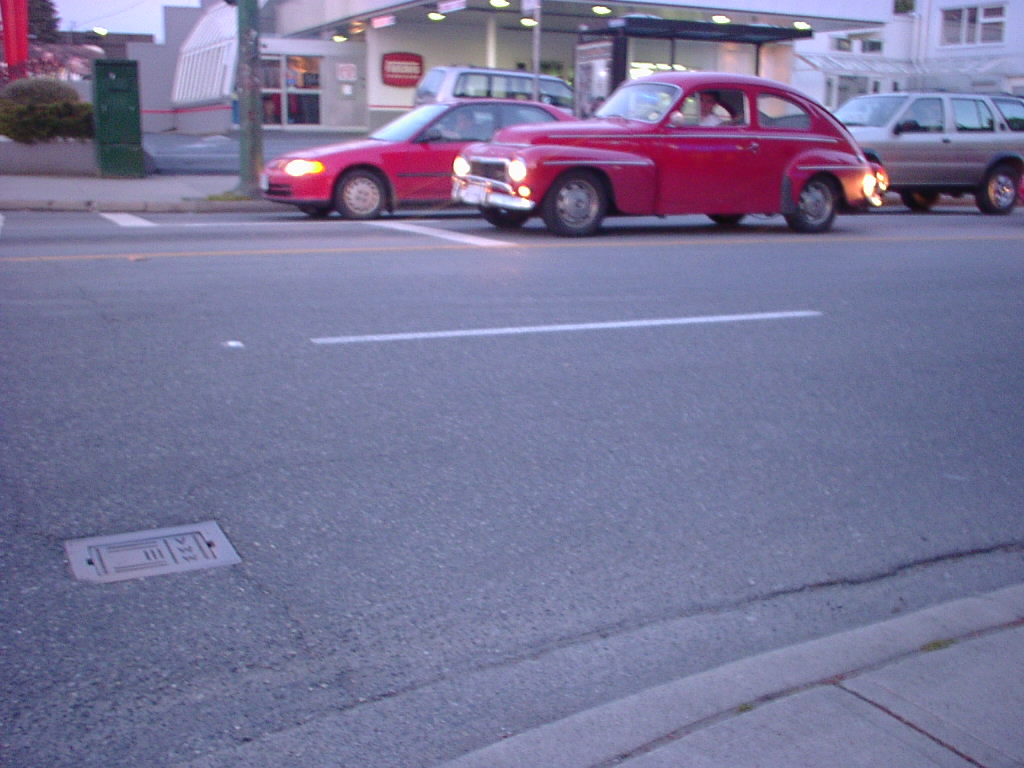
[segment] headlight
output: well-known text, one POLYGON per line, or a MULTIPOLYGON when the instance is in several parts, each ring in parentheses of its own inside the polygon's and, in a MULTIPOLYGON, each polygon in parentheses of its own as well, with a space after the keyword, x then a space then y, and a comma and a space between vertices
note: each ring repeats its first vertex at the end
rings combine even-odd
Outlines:
POLYGON ((863 191, 866 197, 870 198, 876 194, 877 180, 873 173, 864 174, 862 185, 863 191))
POLYGON ((290 161, 284 166, 284 170, 289 176, 296 177, 323 173, 325 169, 323 164, 319 161, 311 161, 303 159, 295 159, 290 161))
POLYGON ((514 159, 507 165, 507 172, 510 180, 517 183, 523 181, 527 175, 527 169, 525 163, 519 159, 514 159))
POLYGON ((458 155, 453 162, 453 173, 457 176, 462 177, 468 175, 471 169, 470 163, 463 156, 458 155))

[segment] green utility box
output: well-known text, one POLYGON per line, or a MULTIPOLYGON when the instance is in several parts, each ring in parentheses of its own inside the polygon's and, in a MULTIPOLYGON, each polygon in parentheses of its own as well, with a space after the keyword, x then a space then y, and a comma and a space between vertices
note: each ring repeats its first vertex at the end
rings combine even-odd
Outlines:
POLYGON ((93 99, 95 139, 98 165, 102 176, 121 177, 141 177, 145 176, 141 124, 138 69, 138 64, 135 60, 101 59, 93 62, 93 99))

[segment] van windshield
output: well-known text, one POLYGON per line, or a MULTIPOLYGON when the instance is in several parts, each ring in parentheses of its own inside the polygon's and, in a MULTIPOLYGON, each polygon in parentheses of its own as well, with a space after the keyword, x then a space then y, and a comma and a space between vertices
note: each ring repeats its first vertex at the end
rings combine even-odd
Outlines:
POLYGON ((421 130, 450 106, 445 104, 427 104, 413 109, 378 129, 369 136, 373 139, 387 141, 408 141, 418 134, 421 130))

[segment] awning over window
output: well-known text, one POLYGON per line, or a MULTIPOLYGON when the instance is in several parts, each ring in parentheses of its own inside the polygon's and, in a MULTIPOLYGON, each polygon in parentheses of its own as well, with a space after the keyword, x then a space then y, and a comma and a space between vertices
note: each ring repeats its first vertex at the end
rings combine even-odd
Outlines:
POLYGON ((210 7, 202 16, 185 41, 179 54, 172 93, 172 104, 179 106, 223 101, 233 94, 235 71, 237 60, 237 7, 223 3, 219 3, 210 7))

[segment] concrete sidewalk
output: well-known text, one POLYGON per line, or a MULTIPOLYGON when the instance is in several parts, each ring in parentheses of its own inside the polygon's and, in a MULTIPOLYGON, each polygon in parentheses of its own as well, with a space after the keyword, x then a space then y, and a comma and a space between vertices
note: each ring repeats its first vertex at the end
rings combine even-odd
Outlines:
POLYGON ((794 768, 914 768, 923 766, 1005 768, 1024 766, 1024 585, 1020 585, 982 596, 960 600, 871 626, 750 658, 658 687, 502 741, 445 764, 442 768, 601 768, 612 765, 633 768, 794 768))
POLYGON ((114 178, 0 175, 0 210, 139 212, 159 213, 163 212, 264 211, 284 211, 286 207, 263 200, 238 199, 234 192, 240 182, 237 175, 156 175, 139 178, 114 178))

